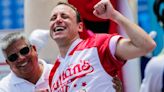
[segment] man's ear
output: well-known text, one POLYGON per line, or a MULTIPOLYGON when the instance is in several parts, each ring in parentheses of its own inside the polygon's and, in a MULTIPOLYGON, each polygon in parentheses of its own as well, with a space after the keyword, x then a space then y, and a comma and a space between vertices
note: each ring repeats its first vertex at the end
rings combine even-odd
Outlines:
POLYGON ((5 50, 2 50, 3 55, 4 53, 6 63, 9 64, 9 61, 7 60, 7 56, 5 52, 5 50))
POLYGON ((9 63, 9 61, 7 60, 5 60, 8 65, 9 63))
POLYGON ((80 22, 78 23, 79 27, 78 25, 79 29, 79 32, 82 32, 84 28, 84 26, 83 22, 80 22))

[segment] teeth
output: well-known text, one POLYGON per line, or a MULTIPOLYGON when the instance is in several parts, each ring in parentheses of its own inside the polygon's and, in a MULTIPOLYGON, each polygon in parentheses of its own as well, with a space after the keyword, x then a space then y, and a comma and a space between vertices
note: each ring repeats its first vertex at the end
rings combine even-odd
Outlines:
POLYGON ((57 27, 56 26, 55 31, 63 31, 64 29, 64 27, 57 27))
POLYGON ((22 67, 26 65, 27 65, 28 62, 26 62, 20 65, 22 67))

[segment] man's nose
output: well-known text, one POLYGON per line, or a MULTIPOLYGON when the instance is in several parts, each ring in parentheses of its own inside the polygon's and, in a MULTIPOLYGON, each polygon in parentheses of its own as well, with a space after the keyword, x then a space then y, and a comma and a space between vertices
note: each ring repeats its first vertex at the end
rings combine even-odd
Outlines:
POLYGON ((18 61, 20 62, 26 58, 26 56, 22 55, 19 53, 18 54, 18 61))
POLYGON ((61 16, 58 16, 56 20, 56 24, 59 24, 63 22, 63 18, 62 20, 61 16))

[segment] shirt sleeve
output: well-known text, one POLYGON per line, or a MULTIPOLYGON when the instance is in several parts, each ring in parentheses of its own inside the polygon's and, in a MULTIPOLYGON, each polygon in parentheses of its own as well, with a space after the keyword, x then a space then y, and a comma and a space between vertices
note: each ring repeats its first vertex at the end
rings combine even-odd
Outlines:
POLYGON ((120 38, 123 38, 121 36, 117 35, 112 37, 110 42, 109 43, 109 48, 114 59, 115 58, 116 59, 115 55, 116 47, 117 43, 120 38))
POLYGON ((117 43, 122 37, 122 36, 115 34, 111 34, 113 35, 109 34, 105 35, 100 34, 102 35, 97 35, 96 40, 96 47, 97 47, 100 60, 101 63, 103 67, 106 71, 106 72, 112 76, 115 76, 117 73, 122 67, 122 66, 127 62, 123 61, 116 59, 116 57, 114 56, 116 48, 117 43))

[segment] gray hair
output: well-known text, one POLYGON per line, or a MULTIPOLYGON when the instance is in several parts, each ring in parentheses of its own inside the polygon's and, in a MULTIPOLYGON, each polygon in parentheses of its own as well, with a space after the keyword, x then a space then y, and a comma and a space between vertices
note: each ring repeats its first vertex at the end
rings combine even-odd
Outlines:
POLYGON ((8 48, 8 46, 20 39, 24 39, 27 43, 30 43, 28 39, 26 34, 23 32, 11 32, 13 33, 9 33, 2 38, 0 44, 1 42, 1 48, 3 52, 6 48, 8 48))

